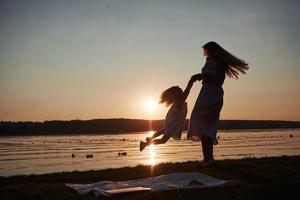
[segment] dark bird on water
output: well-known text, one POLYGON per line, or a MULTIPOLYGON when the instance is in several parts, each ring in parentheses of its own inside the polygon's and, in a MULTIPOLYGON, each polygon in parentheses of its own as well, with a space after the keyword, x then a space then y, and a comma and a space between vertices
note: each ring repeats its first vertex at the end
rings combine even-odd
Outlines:
POLYGON ((93 154, 88 154, 87 156, 86 154, 86 158, 93 158, 93 154))
POLYGON ((119 152, 118 155, 121 156, 127 156, 127 152, 119 152))

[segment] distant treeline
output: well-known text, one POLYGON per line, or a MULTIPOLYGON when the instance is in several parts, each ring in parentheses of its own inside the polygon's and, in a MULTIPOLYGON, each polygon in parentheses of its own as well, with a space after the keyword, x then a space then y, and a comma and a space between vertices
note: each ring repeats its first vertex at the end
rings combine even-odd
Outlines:
MULTIPOLYGON (((60 121, 56 120, 52 121, 36 122, 20 122, 0 121, 0 136, 7 135, 44 135, 67 134, 86 134, 90 133, 97 134, 111 134, 123 132, 134 132, 141 131, 158 130, 163 129, 164 125, 164 120, 151 120, 129 119, 96 119, 92 120, 80 120, 60 121)), ((219 129, 223 130, 242 129, 268 129, 291 128, 300 128, 300 122, 296 121, 277 121, 255 120, 220 120, 219 125, 219 129)), ((188 125, 188 121, 187 119, 183 130, 187 130, 188 125)))

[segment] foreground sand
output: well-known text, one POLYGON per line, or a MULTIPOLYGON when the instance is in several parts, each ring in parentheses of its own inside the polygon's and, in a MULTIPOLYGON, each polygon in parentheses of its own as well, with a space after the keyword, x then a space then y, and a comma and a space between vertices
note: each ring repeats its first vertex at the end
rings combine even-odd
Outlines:
POLYGON ((236 186, 220 188, 178 190, 159 192, 150 192, 138 194, 133 194, 113 197, 117 199, 181 199, 271 199, 295 199, 298 195, 298 191, 300 191, 300 156, 289 156, 291 157, 281 156, 283 157, 261 158, 258 159, 252 158, 237 160, 228 160, 218 161, 212 166, 205 168, 198 167, 197 162, 171 163, 160 164, 154 167, 146 166, 127 167, 123 168, 81 172, 71 172, 47 174, 43 175, 15 176, 7 178, 0 177, 0 199, 96 199, 107 199, 107 197, 99 197, 97 198, 92 195, 81 196, 71 189, 64 186, 65 182, 74 183, 89 183, 104 180, 125 180, 178 172, 198 172, 225 179, 231 179, 238 180, 239 184, 236 186))

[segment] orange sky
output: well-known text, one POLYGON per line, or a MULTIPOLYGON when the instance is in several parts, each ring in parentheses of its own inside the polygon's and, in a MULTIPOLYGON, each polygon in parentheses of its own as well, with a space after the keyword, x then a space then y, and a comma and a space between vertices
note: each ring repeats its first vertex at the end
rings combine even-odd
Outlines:
MULTIPOLYGON (((234 1, 171 1, 129 1, 108 1, 109 7, 102 1, 89 2, 73 1, 71 5, 61 1, 52 1, 40 3, 36 1, 17 2, 11 1, 1 2, 0 11, 0 98, 0 120, 23 121, 27 120, 38 121, 61 119, 130 118, 163 119, 168 109, 159 104, 151 113, 143 104, 150 99, 159 100, 160 92, 175 84, 184 88, 191 75, 199 73, 205 61, 200 46, 211 40, 216 41, 232 53, 249 62, 250 69, 246 75, 241 75, 238 80, 226 79, 224 86, 224 105, 221 115, 221 119, 257 119, 300 120, 300 98, 299 21, 300 15, 298 11, 300 5, 298 1, 234 1)), ((201 86, 198 81, 193 88, 187 100, 189 110, 188 119, 201 86)))

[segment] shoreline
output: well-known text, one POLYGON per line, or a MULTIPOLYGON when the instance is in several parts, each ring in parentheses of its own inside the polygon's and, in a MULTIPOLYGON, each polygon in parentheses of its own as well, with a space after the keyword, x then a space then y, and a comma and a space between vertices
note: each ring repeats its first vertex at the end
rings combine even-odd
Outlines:
MULTIPOLYGON (((149 131, 125 131, 113 132, 109 132, 105 133, 103 132, 95 133, 97 132, 83 133, 54 133, 48 134, 50 133, 40 134, 30 134, 26 135, 18 134, 14 134, 0 135, 0 139, 2 137, 7 137, 26 136, 30 136, 28 137, 37 136, 84 136, 82 135, 91 136, 96 136, 115 135, 135 134, 145 134, 143 133, 152 131, 155 132, 155 130, 151 130, 149 131)), ((272 132, 293 130, 296 131, 300 130, 300 128, 259 128, 255 129, 219 129, 218 132, 261 132, 270 131, 272 132)), ((188 130, 184 130, 183 133, 186 133, 187 131, 188 130)))
POLYGON ((6 177, 0 177, 0 199, 42 199, 46 198, 57 199, 102 199, 102 197, 94 197, 91 195, 85 195, 81 196, 71 189, 64 186, 64 183, 91 183, 101 181, 119 181, 132 179, 145 178, 151 176, 156 176, 169 173, 186 172, 197 172, 202 173, 219 178, 230 180, 238 180, 239 184, 233 187, 198 189, 177 190, 158 192, 150 192, 139 194, 126 195, 123 199, 181 199, 185 196, 185 199, 198 199, 199 195, 205 199, 280 199, 281 196, 287 199, 292 198, 300 188, 300 155, 294 156, 268 157, 219 160, 210 167, 199 167, 197 161, 191 161, 176 163, 163 163, 156 166, 140 165, 133 167, 125 167, 119 168, 98 170, 65 172, 36 175, 21 175, 6 177))
MULTIPOLYGON (((56 174, 66 174, 75 172, 78 173, 82 173, 97 172, 109 170, 117 170, 125 168, 134 168, 138 166, 141 166, 151 168, 156 168, 156 166, 171 164, 181 164, 198 162, 198 160, 185 160, 187 161, 177 162, 164 162, 158 163, 154 166, 150 165, 145 165, 141 164, 124 166, 118 167, 111 167, 95 169, 81 170, 76 170, 58 171, 35 173, 27 173, 15 174, 4 176, 6 175, 0 175, 0 179, 3 178, 21 177, 32 176, 40 176, 56 174)), ((216 161, 221 162, 245 160, 271 158, 290 157, 295 157, 299 156, 300 158, 300 152, 299 154, 289 155, 269 156, 271 157, 265 156, 256 156, 252 154, 250 154, 247 156, 240 157, 234 158, 216 159, 216 161)))
MULTIPOLYGON (((153 120, 133 119, 116 118, 112 119, 104 119, 82 120, 56 120, 40 122, 34 122, 26 121, 22 122, 0 121, 0 136, 15 135, 47 135, 90 134, 119 134, 131 132, 139 132, 153 130, 160 130, 164 128, 164 120, 153 120)), ((300 128, 300 121, 265 120, 231 120, 221 119, 218 123, 218 129, 221 130, 254 129, 277 129, 296 128, 300 128)), ((189 120, 187 118, 183 126, 183 131, 188 129, 189 120)))

